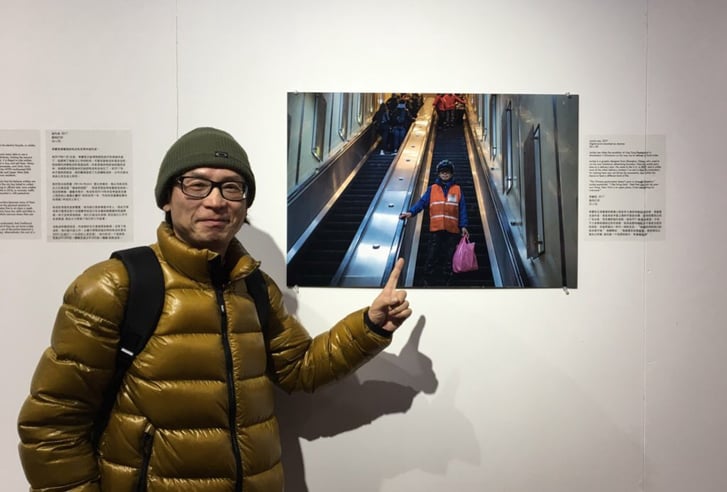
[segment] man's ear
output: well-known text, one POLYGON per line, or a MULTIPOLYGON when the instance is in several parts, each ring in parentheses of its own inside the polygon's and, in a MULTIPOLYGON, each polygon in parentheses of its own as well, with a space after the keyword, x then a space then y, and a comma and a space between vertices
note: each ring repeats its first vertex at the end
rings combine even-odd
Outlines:
POLYGON ((170 205, 171 200, 172 190, 171 188, 168 188, 165 193, 165 202, 164 200, 165 205, 162 208, 162 210, 168 213, 171 209, 171 203, 170 205))

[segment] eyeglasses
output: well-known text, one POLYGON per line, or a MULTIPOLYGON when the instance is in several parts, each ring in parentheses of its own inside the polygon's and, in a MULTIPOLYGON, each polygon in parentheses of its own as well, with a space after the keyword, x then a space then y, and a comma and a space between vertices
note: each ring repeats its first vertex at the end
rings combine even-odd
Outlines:
POLYGON ((210 195, 213 189, 218 188, 223 198, 229 201, 234 201, 238 202, 243 200, 247 197, 248 189, 247 183, 233 180, 218 182, 204 178, 191 176, 182 176, 177 178, 177 182, 179 183, 182 193, 191 198, 196 199, 203 199, 210 195))

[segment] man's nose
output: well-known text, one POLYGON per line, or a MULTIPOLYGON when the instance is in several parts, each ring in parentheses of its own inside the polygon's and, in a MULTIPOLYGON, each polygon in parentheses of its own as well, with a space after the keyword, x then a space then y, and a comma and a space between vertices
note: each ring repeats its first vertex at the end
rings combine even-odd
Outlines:
POLYGON ((205 197, 205 202, 212 206, 216 206, 217 207, 222 206, 226 204, 226 199, 222 195, 221 188, 218 186, 214 186, 211 191, 207 197, 205 197))

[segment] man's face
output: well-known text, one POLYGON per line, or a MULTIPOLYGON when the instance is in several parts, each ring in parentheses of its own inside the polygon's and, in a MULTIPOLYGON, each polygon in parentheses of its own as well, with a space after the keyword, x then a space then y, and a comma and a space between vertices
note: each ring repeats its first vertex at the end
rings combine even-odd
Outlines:
MULTIPOLYGON (((163 211, 171 213, 174 233, 180 240, 193 247, 200 249, 207 248, 223 256, 230 242, 243 225, 247 210, 247 200, 237 201, 231 201, 222 197, 220 188, 213 188, 207 197, 200 199, 195 199, 184 194, 179 183, 175 182, 172 188, 169 202, 163 207, 163 211)), ((243 181, 242 177, 232 170, 200 167, 186 172, 182 176, 202 178, 216 182, 235 181, 243 181)))
POLYGON ((446 168, 439 171, 438 175, 440 179, 440 180, 445 182, 450 180, 452 176, 452 172, 448 169, 446 168))

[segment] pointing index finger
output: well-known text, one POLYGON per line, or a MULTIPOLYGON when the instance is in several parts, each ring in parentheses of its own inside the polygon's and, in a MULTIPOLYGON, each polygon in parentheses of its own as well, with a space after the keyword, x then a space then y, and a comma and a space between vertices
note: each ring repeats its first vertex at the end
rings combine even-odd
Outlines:
POLYGON ((384 288, 387 290, 395 290, 397 286, 400 275, 403 268, 404 262, 404 258, 399 258, 395 264, 394 268, 392 270, 384 288))

